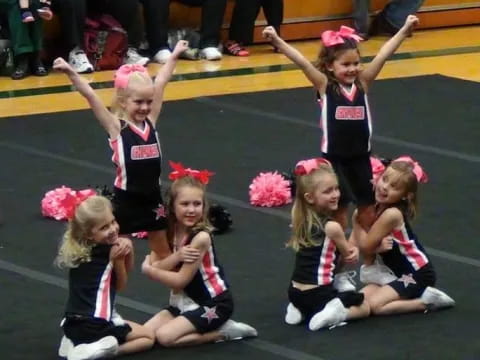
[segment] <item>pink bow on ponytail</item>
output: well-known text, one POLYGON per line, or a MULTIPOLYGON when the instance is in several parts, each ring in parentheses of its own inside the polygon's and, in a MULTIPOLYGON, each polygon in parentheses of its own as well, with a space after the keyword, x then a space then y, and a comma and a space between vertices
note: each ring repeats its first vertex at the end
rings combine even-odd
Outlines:
POLYGON ((296 165, 294 172, 295 174, 300 176, 303 175, 307 175, 313 171, 319 168, 320 165, 323 164, 330 166, 331 166, 331 163, 327 160, 323 158, 312 158, 314 159, 303 160, 299 161, 296 165))
POLYGON ((355 30, 349 27, 345 26, 341 26, 339 31, 328 30, 323 32, 321 35, 321 40, 325 47, 330 47, 336 45, 345 43, 345 38, 349 38, 357 42, 357 43, 363 40, 363 38, 357 34, 356 34, 355 30))
POLYGON ((409 163, 413 165, 413 172, 415 175, 419 183, 424 183, 428 182, 428 176, 427 174, 422 168, 417 161, 413 160, 410 156, 405 155, 400 157, 393 160, 392 163, 398 161, 403 161, 409 163))
POLYGON ((148 74, 147 70, 144 66, 136 64, 125 64, 120 67, 115 73, 114 78, 114 87, 117 88, 125 89, 128 85, 128 81, 131 74, 135 72, 146 73, 148 74))

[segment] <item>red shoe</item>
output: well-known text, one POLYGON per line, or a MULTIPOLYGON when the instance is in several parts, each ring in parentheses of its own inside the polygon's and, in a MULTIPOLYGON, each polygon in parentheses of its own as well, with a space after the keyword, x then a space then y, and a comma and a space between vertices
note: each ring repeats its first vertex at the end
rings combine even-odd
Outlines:
POLYGON ((225 43, 224 50, 225 53, 234 56, 239 56, 244 57, 249 56, 249 51, 243 47, 238 43, 234 41, 227 41, 229 42, 225 43))

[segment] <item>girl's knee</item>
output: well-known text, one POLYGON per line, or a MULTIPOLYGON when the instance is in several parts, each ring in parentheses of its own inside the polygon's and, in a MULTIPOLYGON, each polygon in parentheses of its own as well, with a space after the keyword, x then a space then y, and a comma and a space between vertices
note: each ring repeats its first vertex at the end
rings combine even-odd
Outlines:
POLYGON ((162 328, 159 328, 155 333, 155 338, 156 340, 161 346, 166 347, 172 347, 177 339, 173 336, 172 336, 171 332, 166 329, 162 328))

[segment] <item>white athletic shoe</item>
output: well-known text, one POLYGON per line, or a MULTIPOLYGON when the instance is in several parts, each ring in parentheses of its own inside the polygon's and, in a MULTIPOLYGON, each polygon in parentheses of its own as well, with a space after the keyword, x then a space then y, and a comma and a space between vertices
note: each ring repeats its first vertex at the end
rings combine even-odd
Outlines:
POLYGON ((303 316, 299 309, 295 307, 292 303, 289 303, 286 310, 285 321, 287 324, 291 325, 295 325, 300 324, 303 320, 303 316))
POLYGON ((171 56, 172 54, 170 50, 168 49, 163 49, 161 50, 160 50, 154 55, 153 60, 154 62, 162 64, 165 64, 171 56))
POLYGON ((67 357, 69 352, 74 348, 73 342, 68 338, 64 335, 61 340, 60 347, 59 345, 58 353, 59 357, 65 358, 67 357))
POLYGON ((362 265, 360 269, 360 281, 365 284, 375 284, 383 286, 389 283, 398 279, 392 271, 386 265, 376 263, 372 265, 362 265))
POLYGON ((337 273, 334 277, 333 287, 339 292, 356 291, 356 284, 354 278, 356 275, 356 271, 344 271, 346 272, 337 273))
POLYGON ((256 337, 258 334, 257 330, 249 325, 244 323, 238 322, 231 320, 227 320, 219 329, 219 331, 224 337, 226 341, 231 340, 237 340, 250 337, 256 337))
POLYGON ((326 304, 323 310, 315 314, 311 319, 308 326, 311 331, 316 331, 322 328, 329 327, 333 327, 343 325, 347 317, 348 311, 343 305, 343 304, 339 298, 335 298, 326 304))
POLYGON ((86 344, 80 344, 76 346, 68 353, 67 360, 91 360, 103 358, 109 358, 114 356, 118 353, 118 349, 119 345, 117 339, 113 336, 107 336, 95 342, 86 344))
POLYGON ((131 64, 131 65, 135 64, 145 66, 150 60, 148 57, 144 57, 139 54, 137 50, 137 49, 131 47, 129 48, 128 48, 127 52, 124 58, 124 64, 131 64))
POLYGON ((427 310, 438 310, 444 308, 452 307, 455 305, 455 301, 444 292, 433 287, 427 287, 424 291, 420 298, 423 303, 427 306, 427 310))
POLYGON ((68 62, 77 73, 90 73, 94 71, 94 67, 93 66, 88 59, 88 58, 83 50, 78 47, 76 47, 70 51, 68 58, 68 62))
POLYGON ((199 56, 201 59, 212 60, 219 60, 222 58, 222 54, 217 47, 207 47, 200 50, 199 56))
POLYGON ((112 321, 115 326, 122 326, 126 324, 126 323, 122 316, 119 314, 114 305, 112 312, 110 320, 112 321))

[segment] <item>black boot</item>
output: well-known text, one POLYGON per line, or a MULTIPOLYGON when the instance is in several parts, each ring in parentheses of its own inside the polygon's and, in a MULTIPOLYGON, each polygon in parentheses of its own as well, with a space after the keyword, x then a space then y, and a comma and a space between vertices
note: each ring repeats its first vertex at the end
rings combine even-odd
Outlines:
POLYGON ((31 54, 30 61, 30 69, 31 73, 37 76, 44 76, 48 75, 48 72, 46 68, 42 62, 39 52, 35 52, 31 54))
POLYGON ((24 78, 30 74, 29 69, 28 54, 21 54, 15 57, 15 67, 13 73, 12 72, 11 77, 14 81, 15 80, 23 79, 24 78))

